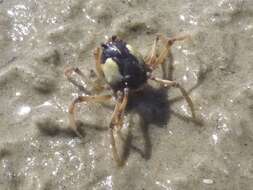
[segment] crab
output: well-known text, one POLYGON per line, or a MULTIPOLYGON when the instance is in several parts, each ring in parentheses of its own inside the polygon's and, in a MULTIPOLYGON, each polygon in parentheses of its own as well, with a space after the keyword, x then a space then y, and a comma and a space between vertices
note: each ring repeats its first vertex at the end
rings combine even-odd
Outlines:
MULTIPOLYGON (((151 49, 147 56, 143 57, 140 53, 125 41, 116 36, 113 36, 99 47, 94 50, 95 63, 97 80, 96 80, 94 88, 98 91, 96 95, 81 95, 74 99, 69 106, 68 110, 69 122, 70 128, 75 132, 77 136, 82 137, 82 135, 79 131, 76 122, 76 105, 85 102, 97 102, 99 103, 111 100, 115 100, 115 107, 111 117, 111 120, 109 125, 110 141, 111 144, 113 157, 119 167, 124 164, 118 152, 115 140, 115 134, 119 133, 123 125, 124 114, 128 103, 129 95, 141 90, 149 80, 159 83, 165 87, 174 87, 179 89, 189 106, 192 118, 195 119, 195 114, 193 102, 183 87, 176 81, 159 78, 153 75, 153 71, 165 63, 167 59, 171 54, 171 46, 177 41, 181 41, 190 37, 187 35, 181 36, 177 36, 169 38, 159 33, 155 38, 151 49), (106 88, 105 86, 110 87, 112 94, 98 95, 106 88), (162 42, 162 48, 159 54, 157 49, 158 42, 162 42)), ((84 78, 84 74, 80 69, 75 67, 70 67, 65 70, 65 75, 70 82, 79 87, 71 78, 73 72, 84 78)))

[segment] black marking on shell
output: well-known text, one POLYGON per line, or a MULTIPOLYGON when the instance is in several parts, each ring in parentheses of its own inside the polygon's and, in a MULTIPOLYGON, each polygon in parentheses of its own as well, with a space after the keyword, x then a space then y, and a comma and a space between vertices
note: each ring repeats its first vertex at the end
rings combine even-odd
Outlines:
POLYGON ((126 42, 119 40, 115 37, 114 40, 101 45, 103 47, 102 58, 102 64, 105 64, 107 59, 110 58, 114 60, 118 65, 120 74, 123 76, 123 80, 115 84, 110 84, 113 89, 113 90, 117 91, 118 90, 122 90, 126 87, 130 88, 131 89, 137 89, 143 85, 147 80, 147 74, 146 74, 148 70, 143 60, 139 61, 135 56, 136 55, 131 54, 129 50, 126 46, 126 42))

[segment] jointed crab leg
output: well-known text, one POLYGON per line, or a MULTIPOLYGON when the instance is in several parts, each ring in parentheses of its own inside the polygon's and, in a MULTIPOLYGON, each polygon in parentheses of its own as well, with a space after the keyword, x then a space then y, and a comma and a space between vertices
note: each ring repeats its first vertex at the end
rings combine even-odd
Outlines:
MULTIPOLYGON (((98 93, 102 91, 104 88, 104 86, 102 82, 104 77, 103 72, 101 66, 101 51, 99 47, 94 50, 94 54, 96 69, 96 73, 98 78, 94 81, 93 86, 93 90, 98 93)), ((71 77, 72 73, 74 72, 80 76, 84 81, 86 81, 88 80, 83 73, 78 67, 69 67, 65 69, 64 73, 66 77, 72 84, 76 86, 81 90, 89 94, 88 90, 86 90, 83 86, 79 84, 74 80, 71 77)))
POLYGON ((74 72, 79 75, 82 79, 86 81, 87 79, 80 69, 76 67, 69 67, 65 69, 64 73, 66 77, 68 80, 69 81, 74 85, 76 86, 81 90, 87 93, 89 93, 88 90, 84 89, 86 88, 80 84, 79 84, 74 80, 71 78, 72 73, 74 72))
POLYGON ((195 120, 195 114, 194 105, 191 99, 188 95, 186 91, 178 82, 174 81, 166 80, 155 77, 150 77, 150 79, 155 81, 159 83, 165 85, 163 86, 168 87, 170 86, 178 88, 181 92, 183 96, 186 100, 191 110, 193 120, 194 118, 195 120))
POLYGON ((118 166, 122 166, 123 164, 121 159, 118 153, 115 141, 113 130, 113 128, 110 128, 109 130, 110 134, 110 138, 111 142, 110 142, 112 147, 112 151, 113 157, 118 166))
POLYGON ((112 118, 110 124, 110 130, 109 128, 111 142, 113 157, 115 161, 116 161, 118 166, 122 166, 123 164, 123 162, 118 153, 114 135, 114 132, 116 132, 115 134, 122 128, 123 124, 124 113, 128 100, 128 94, 129 89, 125 88, 127 89, 124 89, 124 96, 122 101, 122 94, 118 93, 117 102, 115 106, 114 113, 113 111, 112 118))
POLYGON ((101 50, 98 46, 94 51, 93 53, 94 53, 95 62, 97 74, 99 79, 103 79, 104 77, 104 76, 101 66, 101 50))
POLYGON ((69 114, 69 118, 70 126, 75 133, 80 137, 82 137, 82 136, 77 129, 77 127, 75 121, 75 108, 77 103, 86 102, 92 102, 90 101, 99 102, 104 102, 109 100, 113 97, 110 95, 102 95, 100 96, 80 96, 75 99, 70 105, 68 110, 69 114))
POLYGON ((174 42, 177 41, 182 41, 190 38, 190 35, 184 35, 180 36, 180 35, 169 38, 162 34, 158 34, 159 39, 165 44, 167 44, 169 42, 172 46, 174 42))
POLYGON ((64 72, 64 73, 68 80, 69 79, 70 79, 72 72, 74 72, 81 76, 83 79, 86 79, 85 75, 84 75, 80 69, 76 67, 68 67, 70 68, 66 68, 64 72))
POLYGON ((121 120, 123 120, 123 117, 126 106, 128 102, 129 89, 127 88, 125 88, 124 91, 124 95, 123 100, 119 108, 119 111, 121 120))
POLYGON ((146 64, 152 67, 152 66, 155 62, 157 57, 156 54, 157 43, 159 39, 159 37, 157 36, 154 41, 153 46, 152 44, 152 48, 148 56, 145 61, 146 64))
POLYGON ((171 47, 174 43, 176 41, 181 41, 186 39, 190 37, 188 35, 182 36, 177 36, 170 38, 168 38, 161 34, 158 34, 153 44, 150 54, 146 60, 146 64, 150 66, 151 70, 155 70, 157 67, 159 65, 164 63, 166 59, 171 53, 171 47), (156 49, 158 40, 161 40, 165 45, 161 51, 157 58, 157 54, 156 49))
POLYGON ((115 125, 117 125, 119 121, 119 116, 118 118, 119 113, 119 109, 121 104, 122 98, 122 94, 118 93, 117 101, 113 112, 112 115, 110 123, 109 128, 114 128, 115 125))
POLYGON ((122 126, 123 121, 124 113, 128 100, 129 89, 127 88, 125 88, 124 91, 124 97, 121 92, 119 91, 117 95, 117 102, 115 106, 114 112, 113 112, 110 124, 110 128, 113 128, 115 125, 119 130, 122 126), (123 98, 121 97, 123 96, 123 98))

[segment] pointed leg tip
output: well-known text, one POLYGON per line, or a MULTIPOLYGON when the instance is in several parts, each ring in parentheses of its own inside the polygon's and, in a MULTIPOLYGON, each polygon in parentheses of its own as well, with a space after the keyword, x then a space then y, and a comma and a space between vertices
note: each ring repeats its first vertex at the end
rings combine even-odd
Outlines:
POLYGON ((117 163, 117 167, 120 168, 121 168, 125 165, 124 164, 121 160, 121 162, 117 163))
POLYGON ((192 116, 192 121, 197 125, 201 127, 204 125, 204 121, 203 118, 199 117, 198 118, 195 114, 193 115, 192 116))
POLYGON ((82 138, 85 136, 79 132, 78 129, 78 128, 75 122, 73 121, 74 122, 70 122, 69 127, 70 128, 73 133, 74 131, 74 133, 77 137, 82 138))
POLYGON ((76 135, 80 138, 81 138, 85 137, 78 131, 76 130, 74 131, 76 135))

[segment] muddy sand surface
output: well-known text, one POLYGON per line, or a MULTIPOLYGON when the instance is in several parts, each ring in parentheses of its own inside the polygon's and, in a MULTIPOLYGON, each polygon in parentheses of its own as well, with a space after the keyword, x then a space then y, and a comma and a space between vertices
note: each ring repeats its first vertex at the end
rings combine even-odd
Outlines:
MULTIPOLYGON (((253 0, 216 0, 210 1, 194 0, 161 1, 145 0, 53 0, 0 0, 0 7, 0 171, 0 190, 74 190, 89 189, 154 190, 158 189, 173 190, 191 189, 200 190, 253 190, 253 12, 253 0), (67 111, 70 103, 77 96, 84 93, 67 81, 64 75, 64 69, 69 66, 77 66, 82 70, 87 78, 81 81, 76 75, 77 81, 89 89, 91 70, 95 68, 92 50, 113 34, 117 34, 145 55, 151 47, 156 33, 162 33, 169 37, 181 34, 190 34, 192 39, 174 43, 172 50, 173 59, 167 62, 173 64, 172 78, 178 81, 186 88, 194 103, 198 119, 202 123, 191 120, 189 107, 177 89, 160 89, 153 83, 137 96, 131 98, 124 122, 132 141, 128 142, 125 167, 118 168, 112 158, 109 134, 107 129, 113 109, 113 102, 102 104, 83 104, 77 108, 80 130, 84 133, 84 138, 79 138, 68 128, 69 124, 67 111)), ((161 68, 154 73, 162 78, 161 68)))

